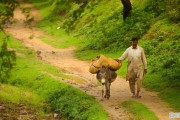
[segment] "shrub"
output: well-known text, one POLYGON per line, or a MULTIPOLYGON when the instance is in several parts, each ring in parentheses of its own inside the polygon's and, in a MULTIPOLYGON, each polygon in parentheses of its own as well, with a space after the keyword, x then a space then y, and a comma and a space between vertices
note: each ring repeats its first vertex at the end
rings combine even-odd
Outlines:
POLYGON ((0 82, 5 83, 3 82, 7 82, 7 80, 10 76, 10 72, 15 64, 16 56, 15 57, 15 52, 12 50, 8 50, 7 45, 7 41, 8 37, 6 37, 3 41, 3 43, 1 47, 0 54, 0 82))
POLYGON ((179 13, 180 9, 180 0, 168 0, 167 9, 167 16, 171 21, 175 22, 179 22, 180 20, 180 11, 179 13))

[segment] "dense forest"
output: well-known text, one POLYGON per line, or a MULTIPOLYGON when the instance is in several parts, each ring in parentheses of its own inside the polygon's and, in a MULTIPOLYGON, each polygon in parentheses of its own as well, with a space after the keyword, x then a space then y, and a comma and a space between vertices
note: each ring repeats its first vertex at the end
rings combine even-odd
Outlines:
MULTIPOLYGON (((58 49, 59 44, 63 44, 63 47, 72 46, 78 46, 78 48, 75 52, 76 57, 82 60, 89 60, 100 54, 104 54, 109 57, 118 58, 126 48, 130 46, 132 37, 136 37, 140 38, 139 45, 144 48, 148 63, 148 72, 145 77, 143 85, 147 90, 158 92, 160 97, 169 103, 171 107, 178 111, 180 108, 179 97, 180 87, 180 44, 179 40, 180 36, 180 0, 130 0, 132 8, 125 20, 123 16, 124 7, 121 0, 50 0, 26 0, 36 6, 40 11, 42 19, 37 24, 38 27, 56 38, 64 34, 72 39, 62 42, 55 39, 52 44, 58 49)), ((29 104, 34 106, 35 109, 38 104, 41 104, 37 111, 50 112, 50 109, 60 113, 68 119, 81 120, 88 119, 108 119, 107 114, 97 102, 94 98, 74 88, 59 82, 41 73, 40 71, 47 71, 52 73, 55 71, 63 71, 38 61, 33 61, 35 54, 27 49, 18 42, 13 42, 12 46, 16 48, 18 52, 23 52, 29 60, 22 60, 25 58, 16 57, 14 50, 8 49, 8 42, 15 39, 6 34, 3 29, 6 25, 10 23, 13 16, 13 11, 19 3, 13 0, 0 0, 0 43, 1 47, 0 52, 0 81, 2 85, 0 83, 0 90, 5 90, 7 83, 18 88, 11 88, 10 86, 11 91, 17 90, 22 92, 26 87, 25 91, 29 93, 36 102, 25 100, 29 104), (43 79, 45 83, 43 86, 39 80, 43 79), (45 66, 39 70, 38 66, 45 66), (69 100, 67 96, 74 98, 69 100), (98 114, 95 110, 101 111, 98 114), (26 68, 26 73, 22 70, 26 68), (17 77, 18 74, 22 77, 17 77), (21 68, 23 69, 19 72, 18 72, 21 68), (72 103, 78 103, 73 105, 72 103), (73 107, 73 113, 71 110, 73 107)), ((119 75, 125 77, 126 69, 126 62, 124 62, 122 67, 118 72, 119 75)), ((0 101, 5 96, 0 91, 0 101)), ((11 98, 5 97, 10 101, 11 98)), ((47 41, 44 37, 42 40, 47 41)), ((67 77, 67 75, 60 75, 63 76, 67 77)))

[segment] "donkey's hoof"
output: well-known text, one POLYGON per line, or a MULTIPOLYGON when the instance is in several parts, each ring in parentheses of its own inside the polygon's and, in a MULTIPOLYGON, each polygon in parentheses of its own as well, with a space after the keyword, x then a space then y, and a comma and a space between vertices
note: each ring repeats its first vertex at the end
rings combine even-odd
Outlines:
POLYGON ((111 96, 105 95, 104 98, 109 99, 110 97, 111 96))

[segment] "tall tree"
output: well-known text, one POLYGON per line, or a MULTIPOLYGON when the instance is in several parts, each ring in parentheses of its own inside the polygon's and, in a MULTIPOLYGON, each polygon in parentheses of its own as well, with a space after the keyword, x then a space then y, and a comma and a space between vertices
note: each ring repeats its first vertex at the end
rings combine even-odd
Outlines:
POLYGON ((124 7, 123 10, 123 19, 125 22, 125 20, 128 16, 129 15, 132 8, 130 0, 121 0, 122 3, 124 7))

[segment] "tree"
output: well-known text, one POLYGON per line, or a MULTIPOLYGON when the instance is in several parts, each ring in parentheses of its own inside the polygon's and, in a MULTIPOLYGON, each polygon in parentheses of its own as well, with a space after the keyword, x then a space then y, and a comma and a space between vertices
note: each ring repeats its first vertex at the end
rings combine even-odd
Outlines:
POLYGON ((123 19, 125 22, 125 20, 129 15, 132 8, 130 0, 121 0, 122 3, 124 7, 123 10, 123 19))

